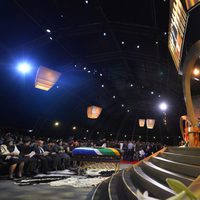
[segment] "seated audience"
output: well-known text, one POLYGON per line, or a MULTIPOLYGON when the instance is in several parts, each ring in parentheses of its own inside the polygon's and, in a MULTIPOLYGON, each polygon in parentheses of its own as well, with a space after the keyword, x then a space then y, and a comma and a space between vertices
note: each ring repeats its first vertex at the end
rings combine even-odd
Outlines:
POLYGON ((24 137, 23 140, 23 144, 18 147, 20 151, 20 155, 23 157, 25 165, 24 170, 24 175, 25 173, 27 177, 28 176, 35 175, 37 171, 37 159, 35 155, 36 155, 35 151, 34 151, 32 146, 31 145, 31 138, 29 137, 24 137))
POLYGON ((41 172, 47 174, 49 170, 49 160, 50 160, 48 156, 49 154, 49 152, 44 150, 43 145, 44 145, 44 141, 40 139, 38 140, 37 140, 35 145, 33 149, 36 154, 36 158, 37 158, 41 165, 41 172))
POLYGON ((65 145, 64 145, 62 140, 61 139, 58 143, 59 155, 61 159, 61 163, 62 169, 68 169, 70 165, 70 156, 67 154, 68 150, 69 147, 65 145))
POLYGON ((9 179, 13 179, 14 175, 20 178, 23 174, 27 176, 32 176, 40 172, 47 173, 52 170, 63 170, 69 168, 71 163, 71 158, 73 149, 79 147, 92 147, 96 148, 101 147, 110 147, 119 149, 123 154, 123 159, 129 161, 135 161, 140 160, 158 151, 164 146, 159 143, 137 141, 137 142, 131 140, 127 142, 127 141, 106 140, 106 138, 99 140, 87 140, 79 141, 76 139, 71 138, 71 139, 67 141, 59 140, 53 140, 49 138, 40 139, 36 139, 35 136, 30 137, 9 133, 7 133, 4 137, 1 133, 0 142, 0 163, 9 166, 9 179))
POLYGON ((16 169, 18 165, 18 173, 16 174, 19 179, 20 177, 21 179, 24 166, 24 162, 22 158, 20 156, 20 152, 17 147, 14 143, 12 138, 7 138, 4 144, 2 145, 1 146, 1 154, 4 158, 4 160, 8 163, 9 167, 9 179, 13 179, 15 170, 17 170, 16 169))

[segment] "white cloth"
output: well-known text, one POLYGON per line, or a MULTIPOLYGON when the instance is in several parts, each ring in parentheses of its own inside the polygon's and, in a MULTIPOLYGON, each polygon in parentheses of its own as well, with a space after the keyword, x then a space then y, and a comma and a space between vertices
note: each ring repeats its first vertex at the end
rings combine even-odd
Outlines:
POLYGON ((43 148, 41 147, 39 147, 40 154, 43 154, 45 152, 43 148))
POLYGON ((5 160, 6 159, 7 160, 11 158, 11 157, 15 158, 19 158, 16 156, 12 156, 9 155, 7 154, 14 153, 17 155, 21 154, 20 153, 20 152, 17 147, 18 146, 14 146, 14 148, 13 152, 10 152, 7 147, 6 145, 1 145, 1 154, 3 155, 7 155, 9 156, 6 156, 5 160))
POLYGON ((1 145, 0 148, 1 155, 6 155, 10 153, 8 150, 6 145, 1 145))
POLYGON ((103 143, 102 147, 106 147, 107 146, 106 143, 103 143))

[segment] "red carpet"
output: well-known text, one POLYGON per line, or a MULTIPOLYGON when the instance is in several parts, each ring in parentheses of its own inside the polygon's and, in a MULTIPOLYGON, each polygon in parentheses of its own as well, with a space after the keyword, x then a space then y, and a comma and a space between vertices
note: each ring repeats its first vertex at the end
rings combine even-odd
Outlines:
POLYGON ((120 160, 120 164, 135 164, 139 162, 140 161, 130 161, 132 162, 128 161, 123 161, 125 160, 121 161, 120 160))

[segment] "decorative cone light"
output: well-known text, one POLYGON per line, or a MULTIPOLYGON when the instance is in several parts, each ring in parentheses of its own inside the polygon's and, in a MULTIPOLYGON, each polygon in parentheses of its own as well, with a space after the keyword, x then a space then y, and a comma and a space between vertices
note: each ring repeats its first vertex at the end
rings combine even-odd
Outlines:
POLYGON ((47 91, 51 89, 55 84, 58 80, 61 75, 62 74, 54 70, 41 66, 38 70, 36 75, 35 84, 35 88, 36 88, 47 91))
POLYGON ((146 123, 148 129, 153 129, 155 124, 155 119, 148 119, 147 118, 146 123))
POLYGON ((89 106, 87 109, 87 117, 91 119, 97 119, 101 113, 102 112, 102 108, 97 106, 92 105, 94 106, 89 106))
POLYGON ((145 119, 139 119, 139 125, 140 127, 144 127, 145 125, 145 119))

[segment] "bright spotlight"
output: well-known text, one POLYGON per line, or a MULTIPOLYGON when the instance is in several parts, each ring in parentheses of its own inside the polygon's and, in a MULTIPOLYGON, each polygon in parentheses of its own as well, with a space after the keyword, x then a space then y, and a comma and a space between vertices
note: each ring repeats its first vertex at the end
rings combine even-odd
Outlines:
POLYGON ((48 33, 51 33, 51 30, 50 29, 46 29, 47 34, 48 33))
POLYGON ((165 102, 164 102, 160 104, 159 107, 162 111, 163 111, 167 110, 168 106, 165 102))
POLYGON ((55 122, 54 125, 55 126, 57 127, 61 124, 59 122, 55 122))
POLYGON ((72 129, 75 130, 78 128, 75 126, 73 126, 72 129))
POLYGON ((193 74, 196 76, 200 75, 200 70, 197 68, 196 67, 193 71, 193 74))
POLYGON ((25 62, 21 62, 23 63, 19 63, 17 67, 18 71, 24 74, 29 73, 31 70, 31 65, 25 62))

